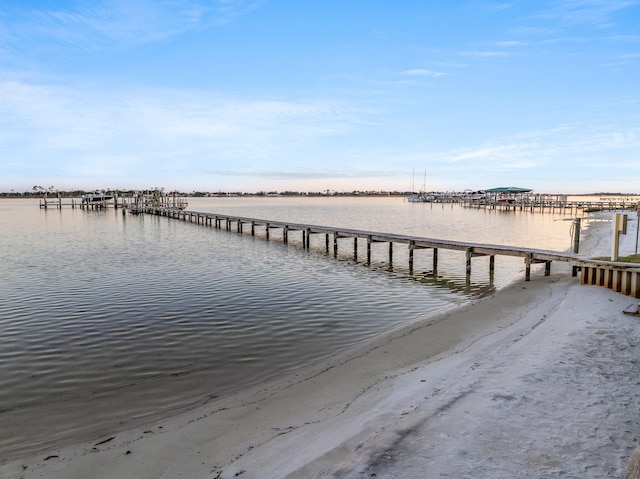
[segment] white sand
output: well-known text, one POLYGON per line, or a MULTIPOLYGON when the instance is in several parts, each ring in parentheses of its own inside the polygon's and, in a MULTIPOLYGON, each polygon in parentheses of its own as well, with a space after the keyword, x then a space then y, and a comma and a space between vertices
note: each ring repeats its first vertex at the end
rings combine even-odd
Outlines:
MULTIPOLYGON (((355 478, 622 478, 640 433, 640 319, 621 312, 637 300, 596 286, 581 286, 561 265, 553 264, 554 269, 566 271, 546 278, 536 270, 531 282, 520 282, 508 290, 426 323, 395 332, 326 366, 285 381, 208 404, 196 410, 150 426, 126 432, 98 445, 112 436, 87 438, 87 442, 0 465, 1 478, 208 478, 303 478, 326 477, 355 478)), ((609 223, 585 232, 582 246, 597 254, 609 254, 609 223)), ((623 241, 623 252, 631 253, 635 246, 635 216, 623 241)))

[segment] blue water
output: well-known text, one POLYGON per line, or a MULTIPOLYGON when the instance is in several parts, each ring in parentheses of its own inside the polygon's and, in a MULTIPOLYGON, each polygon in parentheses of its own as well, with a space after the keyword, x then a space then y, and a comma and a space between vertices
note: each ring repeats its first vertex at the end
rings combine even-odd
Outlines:
MULTIPOLYGON (((295 372, 402 325, 421 320, 473 298, 487 294, 523 276, 522 260, 497 257, 495 277, 489 278, 486 258, 475 258, 471 279, 465 278, 463 253, 440 251, 438 272, 433 272, 431 251, 416 251, 414 274, 409 274, 407 249, 397 245, 391 265, 388 261, 388 244, 374 245, 372 266, 364 265, 365 257, 353 258, 353 240, 341 240, 338 258, 325 253, 323 237, 314 236, 310 252, 302 249, 292 232, 288 246, 273 231, 271 240, 153 216, 123 216, 120 210, 40 209, 34 200, 0 200, 1 283, 0 295, 0 458, 9 458, 69 442, 87 433, 98 435, 140 423, 295 372)), ((569 225, 564 216, 466 209, 458 206, 405 203, 402 198, 227 198, 219 199, 190 199, 189 210, 452 239, 565 250, 570 246, 569 225)))

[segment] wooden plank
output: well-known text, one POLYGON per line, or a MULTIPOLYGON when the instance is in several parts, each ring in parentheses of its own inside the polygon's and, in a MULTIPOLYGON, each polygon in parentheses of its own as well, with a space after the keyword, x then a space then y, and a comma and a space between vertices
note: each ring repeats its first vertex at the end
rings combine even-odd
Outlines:
POLYGON ((631 284, 631 289, 630 296, 634 297, 635 298, 640 298, 640 273, 636 272, 635 271, 632 275, 631 284))
POLYGON ((612 289, 617 292, 620 292, 622 287, 622 275, 620 271, 616 270, 612 271, 612 282, 611 289, 612 289))
POLYGON ((632 273, 627 271, 620 272, 621 276, 621 287, 620 292, 626 295, 630 295, 631 291, 631 283, 632 273))

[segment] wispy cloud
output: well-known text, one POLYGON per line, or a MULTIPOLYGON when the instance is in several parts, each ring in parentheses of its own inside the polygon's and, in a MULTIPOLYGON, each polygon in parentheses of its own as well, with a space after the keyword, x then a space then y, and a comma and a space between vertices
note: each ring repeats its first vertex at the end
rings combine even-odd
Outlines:
POLYGON ((82 167, 84 162, 98 157, 111 167, 145 164, 150 166, 163 159, 176 168, 186 161, 192 169, 206 163, 228 160, 241 164, 252 165, 273 161, 307 145, 310 150, 318 138, 340 135, 353 128, 359 112, 339 103, 323 101, 289 101, 222 98, 206 92, 185 93, 163 90, 119 92, 103 92, 98 98, 90 92, 34 85, 13 81, 0 84, 0 154, 9 159, 14 153, 33 158, 33 164, 52 164, 82 167))
POLYGON ((465 56, 476 57, 507 57, 512 56, 516 54, 515 52, 507 51, 488 51, 478 50, 472 51, 474 50, 462 51, 461 55, 465 56))
POLYGON ((526 46, 529 43, 527 42, 516 40, 507 40, 503 41, 497 41, 493 43, 498 47, 503 47, 510 48, 526 46))
POLYGON ((555 128, 527 133, 485 142, 474 147, 460 148, 434 154, 429 156, 430 160, 441 163, 469 165, 481 165, 485 169, 505 170, 543 167, 553 161, 563 161, 576 165, 586 158, 597 157, 609 158, 609 165, 613 168, 616 162, 615 158, 620 156, 618 152, 640 148, 640 126, 635 124, 630 126, 596 126, 566 125, 555 128))
POLYGON ((439 77, 447 75, 443 72, 426 69, 412 69, 401 72, 404 75, 423 77, 439 77))
POLYGON ((258 8, 262 0, 215 0, 211 2, 178 0, 140 0, 133 2, 126 0, 112 0, 92 1, 84 0, 65 7, 42 9, 26 9, 8 12, 12 20, 10 24, 0 25, 0 31, 6 32, 3 36, 29 43, 35 40, 42 41, 47 39, 80 49, 98 49, 116 45, 127 45, 154 42, 192 30, 203 29, 216 25, 228 23, 258 8))
POLYGON ((560 21, 564 23, 573 24, 589 25, 601 28, 610 26, 614 24, 613 16, 621 11, 638 5, 637 0, 562 0, 551 2, 550 6, 542 10, 537 16, 542 19, 560 21))

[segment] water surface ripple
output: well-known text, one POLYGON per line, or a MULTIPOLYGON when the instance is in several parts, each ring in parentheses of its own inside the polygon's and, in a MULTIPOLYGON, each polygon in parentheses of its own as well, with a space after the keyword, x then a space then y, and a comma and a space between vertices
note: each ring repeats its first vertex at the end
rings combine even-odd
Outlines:
MULTIPOLYGON (((352 245, 341 246, 339 259, 325 254, 323 240, 313 239, 311 252, 275 239, 271 241, 158 217, 121 215, 120 211, 40 210, 36 201, 0 200, 0 228, 2 279, 0 296, 0 457, 8 458, 68 442, 88 433, 98 436, 294 372, 398 326, 423 319, 473 296, 487 294, 522 272, 522 263, 499 259, 495 278, 489 280, 485 265, 479 266, 469 281, 465 279, 463 256, 441 252, 439 271, 433 272, 429 252, 417 254, 414 276, 408 274, 406 249, 398 248, 392 265, 388 264, 388 247, 375 247, 372 267, 353 257, 352 245)), ((470 228, 478 238, 478 212, 444 210, 449 221, 442 222, 443 215, 393 199, 328 204, 291 199, 277 203, 265 200, 261 203, 196 200, 190 209, 248 216, 320 224, 438 237, 451 234, 452 223, 460 225, 460 217, 473 221, 449 239, 464 240, 470 228)), ((567 231, 547 217, 544 222, 548 231, 536 247, 568 245, 567 231)), ((517 216, 519 227, 538 220, 515 215, 503 217, 508 225, 517 216)))

